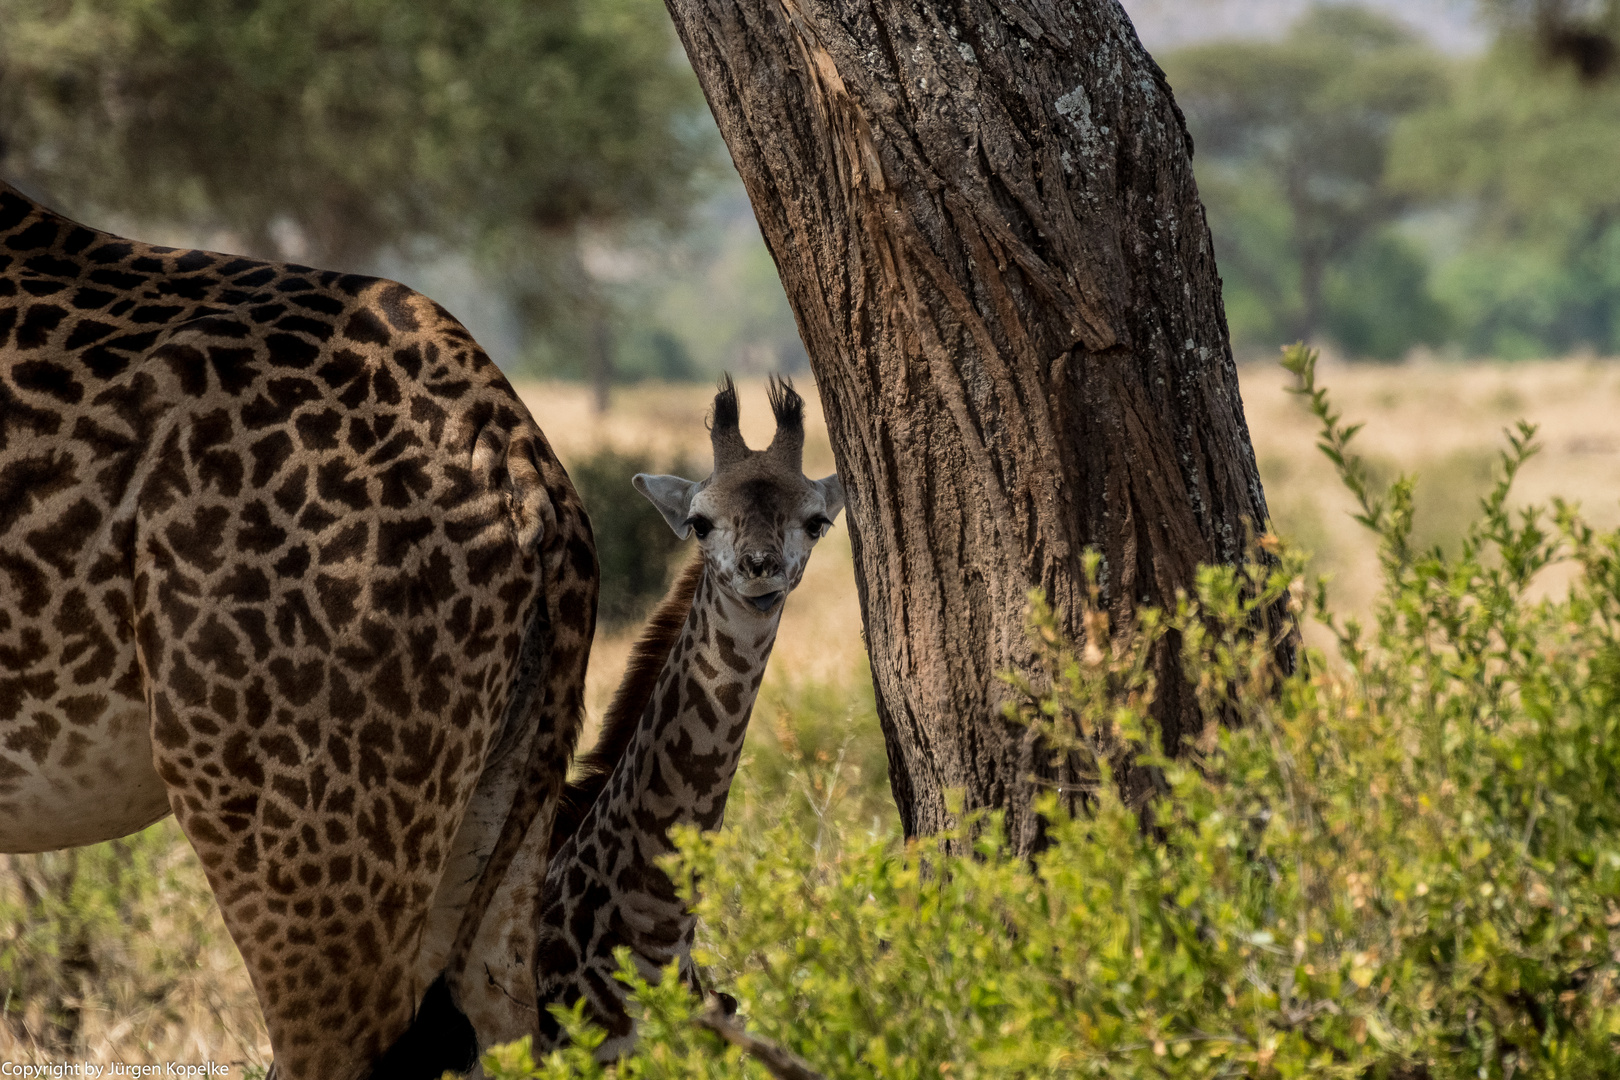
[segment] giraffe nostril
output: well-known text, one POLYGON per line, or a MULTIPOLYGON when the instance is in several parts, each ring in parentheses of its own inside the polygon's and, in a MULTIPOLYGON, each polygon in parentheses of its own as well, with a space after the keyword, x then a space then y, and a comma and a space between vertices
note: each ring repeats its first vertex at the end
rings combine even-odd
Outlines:
POLYGON ((769 553, 755 553, 748 554, 744 559, 744 563, 752 577, 770 576, 778 571, 778 560, 769 553))

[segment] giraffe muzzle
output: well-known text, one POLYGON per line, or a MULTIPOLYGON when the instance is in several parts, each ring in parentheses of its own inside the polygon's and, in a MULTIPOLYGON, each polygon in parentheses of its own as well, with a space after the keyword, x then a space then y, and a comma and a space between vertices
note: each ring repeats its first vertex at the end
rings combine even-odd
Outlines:
POLYGON ((784 590, 780 590, 758 595, 746 597, 747 602, 760 612, 769 612, 781 601, 785 594, 784 590))
POLYGON ((739 561, 745 579, 739 583, 739 591, 747 602, 760 612, 768 612, 774 609, 785 595, 787 590, 779 554, 769 550, 755 550, 747 553, 739 561))

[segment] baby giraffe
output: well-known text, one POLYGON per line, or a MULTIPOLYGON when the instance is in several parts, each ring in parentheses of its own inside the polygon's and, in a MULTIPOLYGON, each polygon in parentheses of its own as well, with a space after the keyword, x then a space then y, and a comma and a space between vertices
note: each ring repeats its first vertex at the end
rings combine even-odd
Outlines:
POLYGON ((685 977, 696 980, 689 958, 693 920, 657 861, 673 850, 669 830, 679 824, 713 830, 720 825, 752 708, 776 635, 785 597, 800 581, 812 548, 843 507, 843 490, 836 475, 813 481, 802 475, 803 402, 788 383, 772 380, 768 393, 778 429, 768 449, 752 451, 740 436, 737 394, 728 376, 715 399, 712 422, 713 473, 700 483, 673 476, 636 475, 634 486, 655 505, 679 537, 696 536, 700 550, 652 618, 638 644, 599 740, 559 813, 539 921, 536 971, 542 1042, 556 1043, 561 1033, 546 1006, 587 1000, 587 1015, 610 1033, 598 1055, 605 1060, 627 1051, 635 1038, 613 952, 627 945, 647 978, 679 956, 685 977))

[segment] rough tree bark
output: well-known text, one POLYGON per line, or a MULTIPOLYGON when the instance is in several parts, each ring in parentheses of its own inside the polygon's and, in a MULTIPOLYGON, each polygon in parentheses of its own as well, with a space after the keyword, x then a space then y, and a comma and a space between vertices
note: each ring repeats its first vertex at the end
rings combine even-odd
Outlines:
MULTIPOLYGON (((1240 400, 1207 224, 1192 176, 1190 140, 1164 77, 1113 0, 666 0, 776 260, 813 366, 846 492, 856 571, 893 789, 908 835, 935 831, 947 822, 946 791, 964 788, 968 806, 1005 807, 1012 836, 1031 843, 1029 760, 1020 763, 1021 732, 999 716, 1008 692, 996 673, 1032 665, 1024 628, 1028 589, 1043 588, 1079 638, 1085 548, 1103 552, 1103 591, 1112 610, 1170 602, 1200 563, 1237 560, 1267 513, 1240 400)), ((1161 678, 1161 716, 1169 746, 1200 722, 1179 678, 1161 678)))

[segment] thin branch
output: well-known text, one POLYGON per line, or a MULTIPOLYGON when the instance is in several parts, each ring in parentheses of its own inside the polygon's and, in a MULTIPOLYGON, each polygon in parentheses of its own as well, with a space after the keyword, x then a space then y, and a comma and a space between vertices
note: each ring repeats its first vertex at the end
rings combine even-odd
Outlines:
POLYGON ((724 1014, 718 1007, 712 1005, 693 1019, 693 1023, 716 1034, 753 1057, 777 1080, 827 1080, 824 1076, 792 1052, 749 1033, 724 1014))

